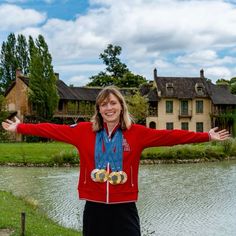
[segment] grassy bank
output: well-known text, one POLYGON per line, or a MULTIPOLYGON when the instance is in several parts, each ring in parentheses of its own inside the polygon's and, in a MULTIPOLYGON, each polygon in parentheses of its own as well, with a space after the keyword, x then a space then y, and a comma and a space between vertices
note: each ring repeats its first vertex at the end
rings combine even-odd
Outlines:
MULTIPOLYGON (((79 158, 76 149, 71 145, 66 144, 57 142, 52 142, 48 143, 0 143, 0 165, 8 164, 33 165, 59 166, 67 163, 73 165, 79 163, 79 158)), ((166 160, 171 161, 188 159, 186 160, 201 160, 199 161, 223 160, 229 157, 236 157, 236 139, 231 139, 223 142, 212 142, 197 144, 179 145, 171 147, 163 147, 149 148, 144 150, 141 157, 142 160, 159 160, 161 161, 166 160)))
POLYGON ((14 196, 8 192, 0 191, 0 229, 9 229, 14 232, 11 236, 17 236, 21 235, 21 212, 26 212, 26 225, 25 236, 46 236, 44 235, 51 236, 65 236, 63 235, 72 236, 76 236, 81 235, 79 232, 74 230, 65 228, 60 226, 48 218, 38 209, 33 200, 29 200, 19 198, 14 196))

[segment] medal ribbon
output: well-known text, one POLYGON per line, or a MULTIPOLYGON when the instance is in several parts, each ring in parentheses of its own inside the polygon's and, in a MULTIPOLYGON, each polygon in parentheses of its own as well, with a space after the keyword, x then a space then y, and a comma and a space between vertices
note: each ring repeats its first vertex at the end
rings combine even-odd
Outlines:
POLYGON ((97 169, 106 169, 108 163, 110 163, 110 168, 111 166, 112 171, 120 171, 122 170, 123 154, 122 142, 123 138, 122 135, 122 131, 119 129, 116 131, 112 139, 110 141, 109 139, 105 129, 101 131, 97 132, 96 136, 95 151, 95 164, 97 169), (105 151, 103 151, 103 144, 105 148, 105 151))

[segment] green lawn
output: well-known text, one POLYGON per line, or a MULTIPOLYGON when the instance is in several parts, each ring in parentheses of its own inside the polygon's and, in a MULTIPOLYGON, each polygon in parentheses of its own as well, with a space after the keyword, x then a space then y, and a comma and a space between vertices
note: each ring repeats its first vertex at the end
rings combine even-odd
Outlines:
POLYGON ((39 163, 47 164, 51 164, 54 160, 54 158, 62 153, 68 152, 69 153, 73 152, 73 153, 76 157, 77 153, 77 150, 71 145, 66 144, 58 142, 52 142, 48 143, 0 143, 0 164, 7 163, 24 163, 41 164, 39 163))
MULTIPOLYGON (((45 143, 0 143, 0 165, 3 164, 13 163, 20 164, 34 164, 32 165, 42 164, 47 166, 62 165, 66 163, 73 165, 79 163, 79 159, 78 154, 76 148, 71 145, 63 143, 57 142, 49 142, 45 143)), ((171 160, 184 159, 221 160, 229 156, 236 156, 236 140, 221 142, 212 142, 197 144, 193 144, 179 145, 171 147, 160 147, 148 148, 143 151, 141 159, 171 160)))
POLYGON ((10 229, 14 231, 13 236, 17 236, 21 235, 21 212, 26 212, 26 225, 25 236, 77 236, 81 235, 79 232, 71 229, 65 228, 59 225, 51 220, 42 213, 35 205, 32 200, 28 201, 14 196, 10 193, 2 191, 0 191, 0 229, 10 229))

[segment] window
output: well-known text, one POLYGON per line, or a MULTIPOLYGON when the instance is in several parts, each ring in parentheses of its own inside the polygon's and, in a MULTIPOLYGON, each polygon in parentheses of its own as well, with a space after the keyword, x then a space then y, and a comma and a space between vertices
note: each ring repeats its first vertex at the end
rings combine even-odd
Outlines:
POLYGON ((181 103, 181 115, 188 115, 188 101, 186 100, 182 100, 181 103))
POLYGON ((167 122, 166 125, 166 129, 169 130, 173 130, 173 122, 167 122))
POLYGON ((196 113, 203 113, 203 101, 201 100, 197 100, 196 103, 196 113))
POLYGON ((149 123, 149 127, 153 129, 156 129, 156 123, 153 121, 149 123))
POLYGON ((199 95, 203 95, 204 93, 204 85, 201 83, 196 83, 195 88, 196 93, 199 95))
POLYGON ((188 122, 182 122, 181 125, 181 129, 184 130, 188 130, 189 129, 188 126, 188 122))
POLYGON ((63 110, 63 101, 61 100, 59 100, 58 106, 58 110, 61 111, 63 110))
POLYGON ((166 113, 173 113, 173 101, 166 101, 166 113))
POLYGON ((196 125, 196 132, 203 132, 203 122, 197 122, 196 125))
POLYGON ((174 90, 173 83, 166 83, 166 91, 169 95, 173 94, 174 90))

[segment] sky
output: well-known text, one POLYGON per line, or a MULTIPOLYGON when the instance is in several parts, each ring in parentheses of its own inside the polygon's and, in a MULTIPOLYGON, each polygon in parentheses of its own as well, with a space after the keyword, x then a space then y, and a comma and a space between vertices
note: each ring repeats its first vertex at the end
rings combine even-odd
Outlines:
POLYGON ((43 35, 49 47, 53 60, 54 71, 60 74, 60 79, 69 85, 84 86, 89 82, 89 77, 95 75, 104 70, 105 66, 99 56, 106 48, 108 44, 118 45, 122 47, 122 52, 120 58, 134 74, 142 75, 149 80, 153 80, 153 71, 156 67, 158 76, 171 76, 198 77, 202 68, 206 78, 211 79, 213 83, 218 79, 223 78, 228 80, 236 76, 236 1, 216 0, 0 0, 0 44, 5 41, 10 33, 23 34, 26 38, 30 35, 37 39, 39 34, 43 35))

